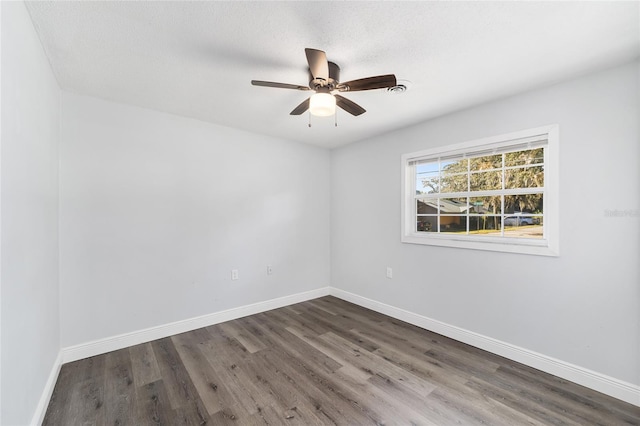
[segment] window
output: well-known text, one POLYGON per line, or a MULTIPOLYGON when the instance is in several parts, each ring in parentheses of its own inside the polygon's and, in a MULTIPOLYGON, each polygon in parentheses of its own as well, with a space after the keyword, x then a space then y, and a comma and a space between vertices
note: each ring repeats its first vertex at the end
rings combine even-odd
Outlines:
POLYGON ((558 256, 558 127, 555 125, 408 154, 402 156, 403 182, 402 221, 402 242, 412 243, 554 256, 558 256))

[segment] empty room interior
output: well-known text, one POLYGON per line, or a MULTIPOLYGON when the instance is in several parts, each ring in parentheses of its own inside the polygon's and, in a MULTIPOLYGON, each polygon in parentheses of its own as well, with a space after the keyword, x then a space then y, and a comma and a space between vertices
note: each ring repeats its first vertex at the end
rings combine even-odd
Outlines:
POLYGON ((335 425, 563 424, 640 425, 640 2, 247 2, 4 1, 0 3, 0 425, 143 425, 150 424, 335 425))

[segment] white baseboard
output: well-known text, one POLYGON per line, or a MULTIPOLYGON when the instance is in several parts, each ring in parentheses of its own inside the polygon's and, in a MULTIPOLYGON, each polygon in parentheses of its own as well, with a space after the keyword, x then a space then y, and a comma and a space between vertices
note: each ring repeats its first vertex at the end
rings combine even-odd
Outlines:
POLYGON ((331 295, 358 305, 406 322, 487 351, 568 380, 637 406, 640 406, 640 386, 625 382, 588 369, 526 349, 436 320, 380 302, 338 289, 331 287, 329 291, 331 295))
POLYGON ((166 337, 254 314, 329 295, 329 287, 322 288, 269 300, 218 312, 132 332, 93 341, 61 349, 62 362, 66 363, 78 360, 166 337))
POLYGON ((48 378, 40 398, 34 414, 30 423, 33 426, 38 426, 42 424, 51 397, 53 393, 62 364, 62 354, 60 351, 55 360, 48 378))

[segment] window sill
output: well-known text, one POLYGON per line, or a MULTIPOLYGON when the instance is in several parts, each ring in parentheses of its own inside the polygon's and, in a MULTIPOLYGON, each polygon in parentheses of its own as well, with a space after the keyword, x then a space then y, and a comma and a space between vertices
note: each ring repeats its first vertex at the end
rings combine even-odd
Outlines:
POLYGON ((401 241, 405 243, 446 247, 489 251, 513 253, 556 257, 559 256, 559 249, 550 247, 547 240, 533 240, 513 239, 505 240, 503 237, 498 240, 491 240, 483 236, 483 240, 478 240, 478 237, 468 237, 460 236, 456 237, 437 235, 408 234, 410 235, 403 235, 401 241))

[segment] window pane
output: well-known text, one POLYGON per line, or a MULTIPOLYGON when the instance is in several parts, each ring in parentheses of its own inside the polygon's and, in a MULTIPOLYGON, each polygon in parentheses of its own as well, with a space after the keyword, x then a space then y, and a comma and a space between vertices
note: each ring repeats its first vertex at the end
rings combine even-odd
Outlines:
POLYGON ((437 232, 437 216, 417 216, 417 225, 416 230, 419 232, 437 232))
POLYGON ((437 199, 427 199, 425 200, 416 200, 417 205, 416 206, 416 211, 418 215, 426 215, 424 214, 432 215, 436 215, 438 212, 438 208, 437 199))
POLYGON ((468 159, 457 159, 441 160, 441 168, 442 174, 466 173, 468 170, 468 159))
POLYGON ((508 189, 544 187, 544 166, 535 166, 531 167, 525 167, 505 170, 505 187, 508 189))
POLYGON ((536 164, 540 164, 544 162, 544 148, 539 148, 531 150, 526 150, 508 153, 505 154, 505 167, 514 166, 536 164))
POLYGON ((416 167, 416 192, 419 196, 420 193, 437 193, 439 189, 438 184, 439 177, 438 162, 430 163, 418 164, 416 167))
POLYGON ((504 197, 504 204, 505 214, 524 213, 530 213, 543 214, 543 194, 522 194, 520 195, 508 195, 504 197))
POLYGON ((488 196, 486 197, 470 197, 469 201, 470 205, 470 214, 502 214, 501 205, 501 196, 488 196))
POLYGON ((455 233, 466 233, 466 216, 462 216, 440 215, 440 232, 455 233))
POLYGON ((462 192, 466 192, 468 189, 468 178, 466 172, 465 174, 443 175, 441 181, 441 193, 462 192))
POLYGON ((483 170, 493 169, 497 169, 502 167, 502 155, 500 154, 480 157, 470 159, 470 170, 474 171, 483 170))
POLYGON ((484 172, 472 173, 470 177, 470 191, 497 190, 502 188, 502 171, 494 171, 492 172, 484 172))
POLYGON ((466 214, 467 208, 467 198, 439 198, 440 214, 466 214))
POLYGON ((504 237, 526 238, 539 239, 543 238, 543 227, 538 218, 527 215, 506 216, 503 221, 504 225, 504 237))
POLYGON ((482 216, 470 216, 469 221, 469 233, 476 235, 497 236, 501 236, 501 224, 502 220, 501 216, 487 215, 482 216))

